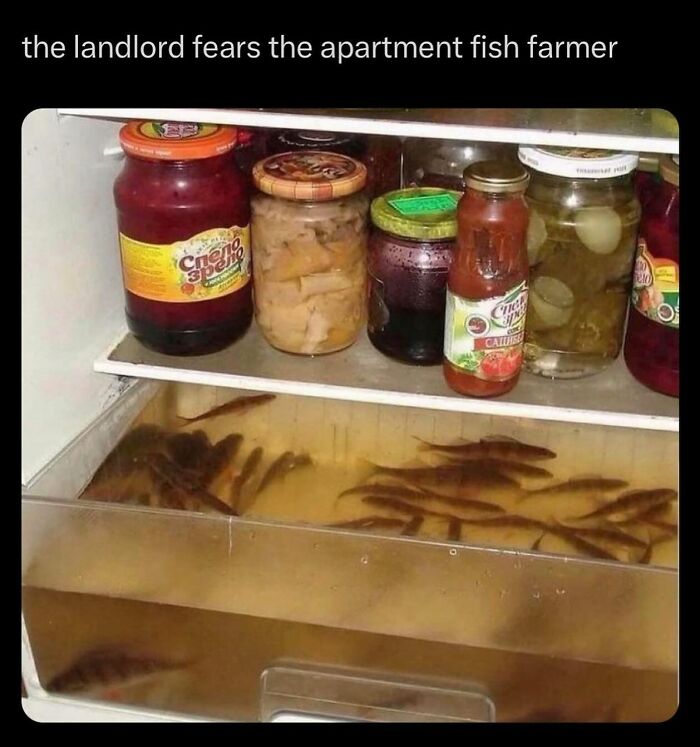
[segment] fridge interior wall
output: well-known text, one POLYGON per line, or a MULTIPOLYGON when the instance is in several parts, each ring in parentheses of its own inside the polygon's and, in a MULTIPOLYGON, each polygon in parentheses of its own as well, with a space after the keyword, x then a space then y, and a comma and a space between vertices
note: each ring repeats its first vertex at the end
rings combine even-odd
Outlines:
MULTIPOLYGON (((250 661, 238 652, 226 667, 227 687, 245 689, 261 672, 255 668, 285 657, 368 666, 370 655, 354 657, 346 651, 346 641, 357 640, 361 650, 383 648, 374 638, 387 636, 393 649, 424 661, 415 673, 455 677, 455 670, 432 659, 432 652, 452 647, 463 662, 461 675, 468 676, 473 661, 484 661, 486 684, 499 693, 506 685, 494 672, 506 666, 561 674, 572 666, 585 681, 625 680, 621 670, 638 673, 668 710, 672 707, 676 661, 676 572, 668 568, 611 563, 446 541, 444 535, 417 539, 303 526, 300 522, 323 524, 335 515, 337 491, 353 481, 362 458, 398 465, 416 454, 416 436, 441 442, 496 433, 556 449, 563 476, 594 473, 624 477, 634 484, 676 486, 677 434, 479 416, 285 396, 233 421, 250 447, 264 446, 268 460, 288 449, 311 453, 318 471, 291 483, 257 506, 256 518, 241 519, 176 511, 134 508, 74 500, 98 463, 98 443, 104 457, 152 392, 151 385, 135 389, 101 419, 111 427, 95 424, 36 483, 25 500, 23 523, 25 614, 42 682, 92 648, 130 646, 151 655, 150 642, 164 655, 190 657, 194 645, 208 673, 221 653, 206 647, 222 635, 230 643, 239 627, 247 635, 256 625, 277 627, 273 640, 307 640, 303 645, 280 643, 265 650, 267 637, 238 639, 241 648, 258 650, 250 661), (308 641, 328 638, 327 660, 311 655, 308 641), (201 626, 221 630, 204 642, 190 631, 201 626), (140 619, 162 620, 137 632, 140 619), (91 467, 78 475, 75 467, 83 457, 91 467), (104 623, 113 616, 130 623, 104 623), (130 628, 125 640, 118 631, 130 628)), ((226 389, 186 385, 162 385, 137 420, 173 427, 239 393, 226 389)), ((131 696, 141 705, 239 717, 250 715, 251 693, 224 709, 217 694, 191 694, 191 680, 173 677, 173 702, 140 684, 131 696)), ((217 418, 203 424, 213 442, 232 430, 231 419, 217 418)), ((567 713, 589 701, 555 688, 557 703, 570 702, 567 713)), ((514 719, 526 704, 515 700, 506 709, 514 719)), ((382 658, 384 668, 394 672, 398 659, 382 658)), ((619 698, 627 702, 629 686, 620 684, 619 698)))

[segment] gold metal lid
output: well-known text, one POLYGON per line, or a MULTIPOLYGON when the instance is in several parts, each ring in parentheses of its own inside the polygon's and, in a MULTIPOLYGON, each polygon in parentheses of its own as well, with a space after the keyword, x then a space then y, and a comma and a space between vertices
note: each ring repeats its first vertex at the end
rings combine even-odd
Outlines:
POLYGON ((653 153, 640 153, 637 168, 637 170, 652 173, 657 173, 659 170, 659 162, 660 158, 659 154, 653 153))
POLYGON ((478 191, 492 193, 504 193, 523 192, 527 187, 530 178, 526 170, 518 162, 502 161, 483 161, 472 164, 464 170, 464 179, 467 187, 478 191))
POLYGON ((679 186, 679 156, 672 157, 665 155, 660 157, 660 173, 663 180, 675 186, 679 186))

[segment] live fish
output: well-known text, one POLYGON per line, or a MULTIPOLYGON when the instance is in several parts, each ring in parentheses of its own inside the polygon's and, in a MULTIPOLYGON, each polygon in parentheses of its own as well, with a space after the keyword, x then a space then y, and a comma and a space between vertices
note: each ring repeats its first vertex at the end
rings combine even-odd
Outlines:
POLYGON ((417 514, 425 516, 433 516, 449 520, 456 520, 461 521, 461 518, 453 515, 431 510, 393 498, 384 496, 373 496, 363 497, 363 502, 379 507, 392 509, 409 515, 411 518, 417 514))
POLYGON ((449 505, 495 513, 502 513, 506 510, 494 503, 465 498, 456 498, 438 493, 425 490, 415 490, 404 486, 369 483, 364 485, 357 486, 342 492, 339 497, 350 495, 363 495, 368 494, 417 500, 433 500, 440 501, 449 505))
POLYGON ((581 519, 609 516, 632 511, 638 514, 650 508, 669 503, 677 498, 677 492, 670 489, 654 489, 634 491, 623 495, 612 502, 578 518, 581 519))
POLYGON ((148 657, 137 656, 116 650, 100 649, 83 654, 67 669, 54 677, 48 682, 46 689, 51 692, 64 693, 75 693, 118 684, 123 684, 132 680, 159 673, 186 668, 189 664, 180 662, 171 662, 148 657))
POLYGON ((450 541, 461 541, 461 535, 462 521, 453 519, 449 521, 448 528, 447 539, 450 541))
POLYGON ((480 519, 459 519, 466 524, 485 527, 514 528, 548 530, 548 525, 538 520, 514 514, 509 515, 480 519))
POLYGON ((596 539, 630 548, 637 548, 644 549, 648 544, 633 536, 619 530, 602 528, 578 527, 571 527, 566 525, 556 524, 561 528, 570 530, 583 537, 589 537, 594 540, 596 539))
MULTIPOLYGON (((488 471, 492 471, 499 472, 506 475, 518 477, 519 476, 536 479, 547 479, 553 477, 552 473, 545 469, 527 463, 514 461, 505 459, 487 458, 481 459, 469 459, 465 460, 478 466, 488 471)), ((462 464, 466 461, 453 455, 448 457, 449 463, 454 464, 462 464)))
POLYGON ((546 535, 548 533, 545 531, 537 538, 531 547, 532 552, 533 551, 539 551, 541 543, 546 535))
POLYGON ((227 436, 216 443, 205 457, 202 463, 202 482, 204 486, 209 486, 222 471, 228 465, 233 461, 240 448, 243 441, 243 435, 234 433, 227 436))
POLYGON ((406 523, 400 535, 407 536, 415 536, 418 532, 424 522, 424 516, 416 515, 411 518, 409 522, 406 523))
POLYGON ((526 491, 525 497, 549 495, 576 494, 586 493, 605 492, 627 487, 629 483, 623 480, 596 477, 594 478, 577 478, 536 489, 526 491))
POLYGON ((436 444, 418 439, 427 449, 449 454, 455 454, 465 459, 475 459, 492 458, 496 459, 529 462, 556 458, 556 453, 548 449, 508 439, 498 440, 483 439, 478 442, 455 444, 436 444))
POLYGON ((150 424, 142 424, 128 432, 119 442, 95 474, 92 482, 96 482, 111 476, 127 476, 139 467, 138 458, 157 451, 162 448, 167 436, 167 432, 159 426, 150 424))
POLYGON ((517 481, 494 470, 489 470, 480 468, 467 462, 456 465, 448 465, 433 467, 419 467, 397 468, 374 465, 374 474, 387 475, 397 477, 422 487, 434 488, 444 486, 475 492, 478 488, 501 487, 520 487, 517 481))
POLYGON ((582 538, 574 531, 561 526, 553 526, 548 528, 548 531, 564 540, 581 553, 597 559, 611 560, 618 561, 617 557, 606 550, 582 538))
POLYGON ((177 417, 189 424, 231 413, 236 412, 240 414, 248 410, 266 403, 276 398, 276 395, 270 394, 263 394, 259 395, 247 396, 236 398, 222 405, 216 407, 196 417, 190 418, 179 416, 177 417))
POLYGON ((402 527, 406 524, 403 520, 390 518, 381 516, 366 516, 358 519, 330 524, 329 527, 338 528, 395 528, 402 527))
POLYGON ((166 449, 172 461, 184 469, 196 471, 200 469, 202 464, 206 459, 212 446, 208 436, 204 431, 198 430, 191 433, 175 433, 168 436, 166 443, 166 449))
POLYGON ((239 475, 234 480, 231 487, 231 497, 232 505, 237 507, 240 502, 242 489, 258 467, 263 455, 263 451, 262 447, 257 447, 251 451, 246 460, 239 475))
POLYGON ((308 466, 312 465, 312 459, 306 454, 295 455, 292 451, 287 451, 275 460, 268 469, 258 488, 259 493, 272 482, 277 479, 283 477, 293 470, 299 467, 308 466))
POLYGON ((665 521, 661 518, 667 513, 668 505, 666 503, 654 507, 623 521, 616 522, 613 526, 625 526, 641 524, 650 526, 675 536, 678 532, 678 527, 671 522, 665 521))
POLYGON ((192 478, 162 454, 151 454, 143 459, 156 478, 161 480, 174 489, 181 491, 184 495, 227 515, 237 515, 230 506, 209 493, 202 487, 200 482, 192 478))

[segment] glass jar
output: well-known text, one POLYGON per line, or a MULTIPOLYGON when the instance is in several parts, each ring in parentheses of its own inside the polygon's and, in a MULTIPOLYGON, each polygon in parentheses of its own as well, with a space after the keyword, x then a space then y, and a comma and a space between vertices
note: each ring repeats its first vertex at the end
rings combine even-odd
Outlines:
POLYGON ((476 397, 498 396, 511 390, 518 381, 522 364, 525 320, 528 301, 528 264, 526 242, 529 215, 524 195, 530 177, 518 162, 487 161, 473 164, 464 171, 466 190, 458 206, 457 250, 449 272, 446 305, 443 373, 447 384, 458 393, 476 397))
POLYGON ((238 135, 237 144, 234 153, 234 157, 237 165, 240 170, 249 180, 252 184, 252 170, 255 164, 267 156, 267 145, 268 133, 264 130, 260 130, 238 129, 238 135))
POLYGON ((679 391, 679 164, 677 156, 672 159, 667 157, 662 159, 660 169, 662 182, 644 208, 640 227, 630 313, 625 344, 625 357, 629 370, 637 379, 650 388, 665 394, 678 397, 679 391))
POLYGON ((272 134, 268 143, 268 152, 272 155, 286 152, 309 151, 331 152, 341 154, 362 161, 367 153, 367 137, 352 133, 340 133, 288 130, 272 134))
POLYGON ((417 138, 409 138, 404 141, 403 152, 403 186, 431 186, 463 192, 465 188, 463 176, 464 170, 472 163, 491 160, 508 160, 517 161, 517 147, 509 144, 471 142, 451 140, 440 140, 417 138))
POLYGON ((635 190, 642 209, 648 203, 655 193, 659 180, 659 158, 658 154, 654 154, 640 153, 638 165, 634 177, 635 190))
POLYGON ((530 293, 526 328, 525 365, 530 372, 552 378, 575 378, 596 373, 604 369, 618 356, 622 342, 641 207, 635 196, 632 174, 637 164, 637 155, 586 149, 545 149, 522 146, 519 159, 532 171, 527 195, 530 211, 528 250, 530 269, 530 293))
POLYGON ((259 191, 252 200, 252 224, 256 319, 265 338, 272 346, 287 352, 309 355, 330 353, 347 347, 355 341, 365 323, 367 282, 366 271, 368 197, 362 192, 367 174, 365 166, 356 160, 338 154, 309 151, 272 156, 258 163, 253 170, 253 179, 259 191))
POLYGON ((221 349, 243 334, 252 319, 249 213, 249 193, 245 177, 237 170, 232 151, 236 143, 236 129, 216 125, 158 122, 131 122, 121 129, 120 140, 127 155, 124 167, 114 183, 126 301, 126 316, 131 332, 148 347, 166 354, 189 355, 209 353, 221 349))
POLYGON ((438 364, 442 361, 444 333, 445 299, 447 276, 454 252, 456 231, 456 208, 461 194, 436 188, 411 188, 391 192, 374 200, 371 207, 373 228, 370 238, 368 262, 370 292, 368 328, 369 339, 377 349, 389 356, 405 362, 426 365, 438 364))
POLYGON ((371 199, 401 188, 402 149, 402 143, 399 138, 386 136, 369 136, 367 151, 363 159, 368 171, 368 176, 366 190, 371 199))

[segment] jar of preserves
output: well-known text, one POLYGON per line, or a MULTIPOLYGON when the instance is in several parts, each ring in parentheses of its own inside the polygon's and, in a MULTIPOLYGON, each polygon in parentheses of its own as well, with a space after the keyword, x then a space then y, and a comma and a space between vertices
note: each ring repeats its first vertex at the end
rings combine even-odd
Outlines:
POLYGON ((508 160, 517 161, 517 147, 506 144, 412 138, 404 140, 403 153, 403 186, 431 186, 463 192, 465 188, 463 176, 465 169, 472 163, 490 160, 508 160))
POLYGON ((525 365, 530 372, 552 378, 575 378, 596 373, 607 367, 619 354, 623 336, 640 213, 632 179, 638 155, 579 148, 552 148, 520 147, 520 159, 532 172, 527 195, 530 211, 528 250, 530 269, 530 296, 526 328, 525 365))
POLYGON ((366 189, 371 199, 389 192, 401 188, 402 148, 402 142, 398 137, 382 136, 369 136, 367 151, 363 159, 368 171, 367 185, 366 189))
POLYGON ((637 197, 642 207, 643 208, 652 197, 659 182, 659 158, 658 154, 640 153, 636 172, 634 177, 634 181, 637 197))
POLYGON ((366 317, 367 270, 366 265, 369 201, 363 190, 367 175, 365 166, 356 160, 338 154, 310 151, 275 155, 259 162, 253 170, 254 182, 259 191, 252 200, 252 229, 256 319, 267 341, 279 350, 306 355, 331 353, 351 345, 362 330, 366 317))
POLYGON ((249 206, 248 182, 236 167, 232 151, 236 143, 236 129, 217 125, 161 122, 131 122, 121 129, 120 139, 127 158, 114 184, 128 325, 135 336, 150 348, 166 354, 189 355, 209 353, 224 347, 245 332, 252 318, 249 206))
POLYGON ((367 140, 365 136, 352 133, 341 133, 288 130, 271 134, 268 144, 268 153, 273 154, 301 151, 314 151, 338 153, 362 161, 367 153, 367 140))
POLYGON ((632 293, 632 300, 625 344, 625 359, 629 369, 636 378, 650 388, 665 394, 678 397, 679 391, 679 159, 663 157, 660 167, 662 182, 644 208, 641 219, 632 293))
POLYGON ((377 349, 389 356, 406 362, 426 365, 440 364, 443 354, 446 285, 448 272, 454 252, 457 229, 456 208, 462 193, 427 187, 397 190, 375 199, 371 207, 373 229, 370 238, 368 262, 370 291, 368 330, 369 339, 377 349))
POLYGON ((250 180, 252 180, 252 170, 255 164, 267 156, 267 142, 268 136, 266 130, 238 129, 238 133, 237 144, 234 153, 234 157, 237 165, 241 172, 250 180))
POLYGON ((448 386, 462 394, 480 397, 501 395, 511 390, 517 382, 521 369, 525 322, 528 299, 528 262, 526 244, 528 209, 524 196, 528 181, 528 174, 518 162, 487 161, 473 164, 464 171, 466 190, 458 206, 457 250, 449 271, 446 307, 443 372, 448 386))

